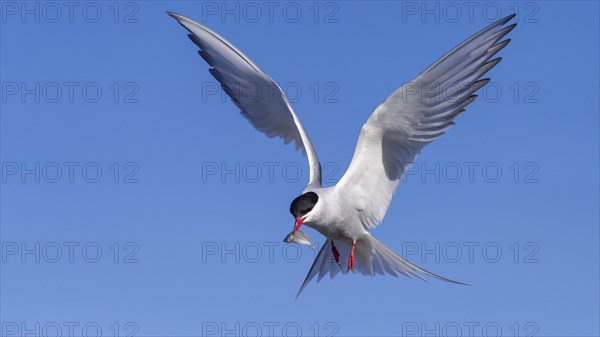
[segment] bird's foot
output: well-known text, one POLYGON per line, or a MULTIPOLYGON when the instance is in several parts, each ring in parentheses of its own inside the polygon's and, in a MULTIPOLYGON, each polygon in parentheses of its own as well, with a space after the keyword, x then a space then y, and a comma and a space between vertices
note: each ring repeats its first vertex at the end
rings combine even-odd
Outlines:
POLYGON ((332 240, 332 252, 336 262, 339 266, 340 262, 339 257, 340 255, 332 240))
POLYGON ((349 258, 347 271, 349 271, 353 269, 354 267, 354 252, 356 244, 355 240, 352 245, 352 246, 349 258))

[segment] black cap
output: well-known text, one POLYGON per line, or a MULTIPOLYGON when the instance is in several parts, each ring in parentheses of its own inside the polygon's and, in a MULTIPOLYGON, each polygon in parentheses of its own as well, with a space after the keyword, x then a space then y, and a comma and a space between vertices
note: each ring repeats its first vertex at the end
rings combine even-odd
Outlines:
POLYGON ((300 218, 304 216, 311 211, 318 201, 318 195, 313 192, 307 192, 296 198, 292 202, 290 208, 290 212, 295 218, 300 218))

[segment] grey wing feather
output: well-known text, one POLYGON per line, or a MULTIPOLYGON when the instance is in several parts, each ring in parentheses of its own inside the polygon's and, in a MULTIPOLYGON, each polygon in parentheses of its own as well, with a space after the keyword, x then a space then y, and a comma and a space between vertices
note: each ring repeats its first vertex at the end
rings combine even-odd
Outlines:
POLYGON ((176 13, 168 12, 169 15, 190 32, 189 37, 200 49, 199 54, 212 68, 208 71, 220 82, 223 89, 241 111, 242 116, 248 120, 252 126, 269 137, 281 137, 286 145, 293 141, 297 150, 308 156, 310 176, 308 186, 321 186, 321 167, 315 151, 308 136, 281 89, 275 82, 238 49, 229 42, 208 28, 176 13))
POLYGON ((504 27, 515 15, 511 15, 492 24, 471 37, 447 53, 412 80, 398 89, 376 108, 360 131, 354 154, 350 166, 335 188, 340 194, 345 196, 358 212, 364 227, 368 229, 375 227, 380 223, 384 216, 401 177, 424 147, 442 135, 454 125, 454 119, 464 112, 467 105, 474 101, 477 97, 474 93, 490 81, 486 78, 480 78, 500 62, 500 58, 491 59, 494 55, 508 44, 510 40, 500 40, 516 26, 515 24, 504 27))

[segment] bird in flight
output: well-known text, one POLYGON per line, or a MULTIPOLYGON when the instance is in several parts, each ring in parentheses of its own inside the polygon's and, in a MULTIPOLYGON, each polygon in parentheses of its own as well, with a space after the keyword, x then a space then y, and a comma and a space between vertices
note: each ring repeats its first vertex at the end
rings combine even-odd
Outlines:
POLYGON ((305 224, 327 237, 297 294, 302 292, 309 282, 316 277, 318 283, 327 273, 332 278, 339 273, 359 272, 365 275, 385 274, 415 276, 424 280, 426 276, 454 283, 463 284, 426 271, 396 254, 373 237, 369 231, 382 221, 402 176, 424 147, 439 137, 454 125, 454 119, 465 111, 465 107, 476 99, 475 92, 487 84, 491 79, 482 77, 500 62, 501 58, 492 58, 509 43, 511 39, 503 39, 517 24, 506 25, 515 15, 508 16, 486 27, 451 50, 409 82, 401 86, 375 109, 360 130, 351 163, 343 176, 335 186, 322 187, 321 168, 317 155, 305 130, 280 87, 235 46, 208 28, 176 13, 167 13, 189 31, 189 37, 199 48, 199 54, 210 66, 209 72, 219 81, 223 89, 254 128, 270 137, 281 137, 286 145, 293 141, 297 149, 307 156, 309 167, 309 182, 300 195, 291 202, 290 211, 296 221, 287 241, 310 244, 309 239, 298 229, 305 224))

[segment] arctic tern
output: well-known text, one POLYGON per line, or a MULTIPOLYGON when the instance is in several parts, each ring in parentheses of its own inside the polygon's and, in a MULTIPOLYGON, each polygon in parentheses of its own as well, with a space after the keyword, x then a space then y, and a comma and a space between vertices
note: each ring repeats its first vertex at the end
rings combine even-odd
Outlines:
POLYGON ((312 244, 299 229, 304 224, 327 237, 299 291, 298 296, 313 278, 317 277, 317 283, 328 273, 332 278, 339 273, 359 272, 365 275, 385 274, 415 276, 424 280, 426 276, 454 283, 463 284, 434 274, 411 263, 393 252, 373 237, 368 231, 381 223, 402 176, 424 147, 439 137, 454 125, 454 119, 465 111, 465 107, 477 98, 474 93, 488 83, 490 78, 480 78, 498 64, 501 58, 490 59, 509 43, 510 39, 503 39, 517 24, 506 25, 515 15, 508 16, 486 27, 451 50, 409 82, 401 86, 375 109, 360 130, 352 160, 346 172, 335 186, 321 187, 321 166, 307 134, 285 95, 277 84, 238 49, 225 39, 206 27, 178 14, 166 12, 190 32, 189 37, 199 48, 199 54, 210 66, 209 72, 219 81, 222 87, 252 126, 269 137, 281 137, 286 145, 291 142, 307 156, 309 167, 309 182, 300 195, 291 202, 290 211, 295 219, 293 230, 284 241, 312 244))

